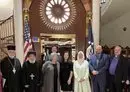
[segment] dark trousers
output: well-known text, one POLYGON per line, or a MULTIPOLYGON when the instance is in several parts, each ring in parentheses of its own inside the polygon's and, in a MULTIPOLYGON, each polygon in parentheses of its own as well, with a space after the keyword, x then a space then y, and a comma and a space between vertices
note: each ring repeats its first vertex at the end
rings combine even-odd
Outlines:
POLYGON ((122 83, 118 81, 117 83, 115 80, 115 76, 111 75, 110 78, 109 84, 110 88, 110 92, 122 92, 122 83))
POLYGON ((123 92, 130 92, 130 85, 127 85, 127 87, 125 91, 123 92))
POLYGON ((93 78, 92 80, 93 84, 92 82, 93 86, 93 92, 105 92, 106 83, 104 79, 102 80, 103 79, 93 78))

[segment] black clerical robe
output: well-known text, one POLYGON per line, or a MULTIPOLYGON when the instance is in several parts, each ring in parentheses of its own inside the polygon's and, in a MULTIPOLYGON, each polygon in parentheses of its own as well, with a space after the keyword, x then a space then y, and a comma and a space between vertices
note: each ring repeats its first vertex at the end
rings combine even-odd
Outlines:
POLYGON ((21 88, 20 75, 21 77, 21 66, 20 61, 16 58, 12 59, 8 57, 5 57, 1 62, 1 71, 3 75, 4 80, 5 78, 5 83, 3 91, 6 92, 21 92, 22 91, 21 88))
POLYGON ((40 79, 41 73, 41 68, 39 63, 38 62, 32 63, 31 63, 28 61, 23 64, 22 73, 22 79, 25 92, 39 92, 40 90, 40 81, 41 77, 40 79))

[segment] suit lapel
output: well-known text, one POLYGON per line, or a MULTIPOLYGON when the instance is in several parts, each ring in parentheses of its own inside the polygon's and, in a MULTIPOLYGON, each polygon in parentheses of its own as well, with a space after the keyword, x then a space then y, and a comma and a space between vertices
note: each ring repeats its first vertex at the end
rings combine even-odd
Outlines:
POLYGON ((97 67, 97 56, 95 54, 94 58, 94 62, 93 62, 96 67, 97 67))
MULTIPOLYGON (((99 58, 99 61, 97 65, 97 67, 98 67, 100 63, 101 63, 103 58, 103 55, 102 52, 99 58)), ((96 56, 96 61, 98 59, 96 56)))
POLYGON ((99 65, 103 60, 103 54, 101 54, 99 60, 99 65))
POLYGON ((116 74, 119 70, 119 66, 121 65, 121 56, 119 56, 119 58, 117 66, 115 72, 116 74))

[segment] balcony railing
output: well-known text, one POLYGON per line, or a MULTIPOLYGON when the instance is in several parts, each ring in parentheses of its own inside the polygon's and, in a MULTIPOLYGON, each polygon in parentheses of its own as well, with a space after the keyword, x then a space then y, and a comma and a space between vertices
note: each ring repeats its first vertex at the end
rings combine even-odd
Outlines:
POLYGON ((10 18, 9 16, 9 18, 5 20, 0 22, 0 59, 1 59, 5 56, 7 55, 7 47, 6 49, 7 45, 14 44, 15 43, 14 36, 15 35, 14 30, 14 19, 12 15, 10 18))

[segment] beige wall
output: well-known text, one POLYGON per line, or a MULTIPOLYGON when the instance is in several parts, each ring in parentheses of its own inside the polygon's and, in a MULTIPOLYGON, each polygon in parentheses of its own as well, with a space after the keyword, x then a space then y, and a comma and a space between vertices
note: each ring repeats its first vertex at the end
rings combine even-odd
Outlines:
POLYGON ((13 15, 13 1, 15 0, 0 0, 0 20, 4 20, 8 18, 13 15))
POLYGON ((103 45, 107 44, 106 45, 112 46, 117 45, 121 45, 125 47, 126 46, 130 46, 130 12, 128 13, 127 13, 120 17, 116 19, 101 27, 101 44, 103 45), (123 27, 127 27, 127 31, 123 31, 123 27))

